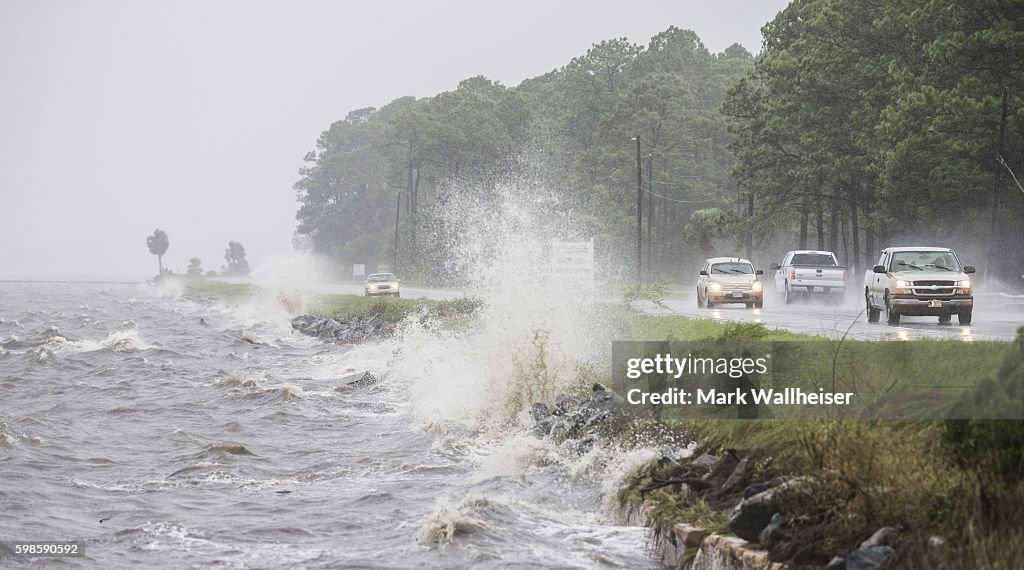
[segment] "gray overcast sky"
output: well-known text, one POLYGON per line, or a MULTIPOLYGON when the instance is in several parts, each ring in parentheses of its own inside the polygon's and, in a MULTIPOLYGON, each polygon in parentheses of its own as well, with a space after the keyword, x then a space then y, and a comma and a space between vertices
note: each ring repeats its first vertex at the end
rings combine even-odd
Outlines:
POLYGON ((454 88, 461 79, 481 74, 510 86, 561 66, 600 40, 625 36, 640 44, 671 25, 695 30, 709 49, 718 53, 736 41, 756 53, 760 48, 760 27, 787 4, 787 0, 545 1, 447 1, 333 2, 0 0, 0 277, 147 277, 155 274, 155 262, 143 242, 156 226, 167 231, 172 242, 164 263, 183 271, 189 257, 201 257, 206 268, 220 268, 228 239, 242 241, 253 263, 290 252, 297 203, 292 189, 302 157, 329 124, 357 108, 382 105, 405 94, 423 97, 454 88))

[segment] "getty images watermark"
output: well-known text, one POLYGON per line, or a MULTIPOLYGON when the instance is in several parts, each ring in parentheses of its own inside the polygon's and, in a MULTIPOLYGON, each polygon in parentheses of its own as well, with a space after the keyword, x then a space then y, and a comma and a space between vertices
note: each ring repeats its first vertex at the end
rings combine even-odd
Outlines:
POLYGON ((853 392, 826 392, 822 386, 815 392, 808 392, 800 388, 783 388, 778 390, 768 387, 739 385, 739 379, 757 376, 764 379, 769 371, 770 353, 757 357, 718 357, 696 356, 688 351, 685 356, 677 357, 670 353, 657 353, 652 357, 640 357, 628 358, 626 362, 626 377, 631 380, 638 380, 644 376, 661 375, 676 381, 687 378, 690 382, 679 382, 680 387, 668 387, 659 392, 650 392, 638 387, 628 388, 626 398, 630 404, 677 405, 713 405, 717 406, 748 405, 851 405, 854 396, 853 392), (725 377, 725 387, 701 387, 702 382, 692 380, 696 378, 706 379, 714 376, 725 377), (690 389, 685 388, 686 384, 694 387, 690 389))
POLYGON ((783 342, 614 342, 611 388, 624 398, 634 411, 649 413, 659 418, 705 419, 724 418, 865 418, 900 419, 1003 418, 1024 419, 1024 402, 1008 402, 998 409, 963 406, 990 372, 982 365, 949 379, 948 364, 992 357, 990 353, 964 342, 938 347, 933 343, 900 343, 839 342, 826 340, 783 342))

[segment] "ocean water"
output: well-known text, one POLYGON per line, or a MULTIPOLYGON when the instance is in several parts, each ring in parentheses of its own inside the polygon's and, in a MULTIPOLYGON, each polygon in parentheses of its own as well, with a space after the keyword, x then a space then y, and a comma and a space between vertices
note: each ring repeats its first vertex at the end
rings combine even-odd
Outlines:
POLYGON ((584 456, 530 434, 520 406, 524 398, 548 396, 567 387, 570 369, 588 345, 579 334, 559 336, 558 311, 524 312, 525 297, 484 313, 480 322, 456 333, 413 322, 396 338, 357 346, 335 346, 291 331, 289 310, 271 297, 230 304, 182 296, 180 291, 140 284, 0 283, 0 541, 83 540, 85 556, 74 558, 0 559, 2 567, 137 568, 656 568, 642 528, 619 525, 611 496, 623 471, 648 457, 599 446, 584 456), (344 385, 367 371, 381 380, 373 386, 353 389, 344 385), (545 343, 543 367, 535 356, 539 343, 545 343))

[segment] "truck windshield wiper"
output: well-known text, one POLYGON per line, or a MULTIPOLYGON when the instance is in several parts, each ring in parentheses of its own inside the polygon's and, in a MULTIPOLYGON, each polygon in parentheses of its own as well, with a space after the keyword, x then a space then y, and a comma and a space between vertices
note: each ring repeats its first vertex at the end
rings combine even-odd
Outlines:
POLYGON ((931 264, 931 266, 940 269, 947 271, 953 272, 954 270, 943 265, 931 264))
POLYGON ((923 270, 922 268, 914 264, 901 261, 896 263, 898 265, 912 268, 916 270, 923 270))

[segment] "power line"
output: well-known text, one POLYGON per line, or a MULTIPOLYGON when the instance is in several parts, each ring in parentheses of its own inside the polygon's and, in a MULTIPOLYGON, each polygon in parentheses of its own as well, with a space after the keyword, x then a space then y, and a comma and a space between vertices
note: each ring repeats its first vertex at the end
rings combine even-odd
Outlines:
POLYGON ((720 201, 720 198, 716 198, 699 200, 684 200, 673 198, 668 197, 654 192, 648 189, 644 189, 645 192, 654 196, 673 202, 688 204, 695 203, 704 203, 720 201))
POLYGON ((1013 180, 1019 189, 1024 193, 1024 188, 1018 180, 1015 175, 1012 169, 1008 165, 1000 154, 997 159, 998 163, 1005 167, 1010 174, 1013 180))

